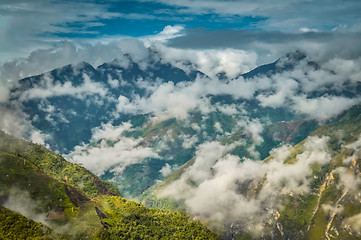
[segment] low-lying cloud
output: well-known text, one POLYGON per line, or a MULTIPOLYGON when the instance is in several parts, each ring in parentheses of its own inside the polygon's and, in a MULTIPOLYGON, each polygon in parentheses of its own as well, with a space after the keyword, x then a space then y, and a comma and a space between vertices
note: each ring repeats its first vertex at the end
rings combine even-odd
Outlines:
POLYGON ((73 86, 72 82, 68 81, 63 84, 59 82, 55 83, 53 77, 49 75, 45 74, 43 80, 42 85, 38 86, 28 89, 21 93, 19 97, 19 101, 27 101, 33 99, 44 99, 59 96, 69 95, 77 98, 84 99, 88 95, 92 95, 96 94, 104 98, 107 93, 107 89, 101 83, 97 82, 93 82, 87 74, 83 74, 83 80, 84 80, 82 84, 78 86, 73 86))
POLYGON ((11 210, 19 213, 32 220, 48 225, 49 223, 47 222, 46 213, 43 212, 40 201, 32 199, 30 196, 29 192, 21 190, 17 188, 13 187, 14 188, 11 188, 8 196, 8 200, 3 204, 5 208, 7 208, 11 210))
POLYGON ((122 136, 123 132, 131 128, 131 123, 125 123, 119 126, 114 126, 110 124, 106 124, 101 127, 94 129, 94 134, 89 144, 75 147, 75 150, 67 157, 69 161, 79 164, 83 166, 98 175, 102 175, 106 171, 111 169, 112 172, 122 173, 126 166, 144 161, 144 159, 152 157, 158 157, 157 153, 153 152, 152 148, 146 147, 141 144, 143 140, 142 138, 135 139, 122 136))
POLYGON ((214 224, 230 224, 241 220, 247 229, 243 229, 252 232, 252 226, 263 225, 275 212, 277 208, 277 198, 292 193, 304 194, 310 192, 311 166, 316 163, 321 165, 326 164, 331 160, 331 156, 328 152, 328 137, 309 137, 303 145, 304 151, 297 156, 295 164, 284 164, 285 160, 289 157, 289 147, 285 146, 273 151, 273 159, 266 162, 253 161, 248 159, 240 160, 238 156, 227 154, 228 147, 215 142, 205 143, 200 145, 195 156, 195 162, 175 181, 161 190, 161 196, 167 196, 183 202, 193 216, 210 219, 214 224), (257 187, 261 191, 252 193, 257 187))

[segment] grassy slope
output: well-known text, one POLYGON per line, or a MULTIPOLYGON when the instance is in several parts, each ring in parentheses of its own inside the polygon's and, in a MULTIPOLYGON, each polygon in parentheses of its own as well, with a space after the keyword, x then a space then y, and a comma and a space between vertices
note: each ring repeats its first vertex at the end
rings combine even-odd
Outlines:
POLYGON ((40 223, 35 222, 19 214, 2 207, 1 211, 0 226, 1 224, 0 236, 25 236, 33 238, 46 239, 51 235, 51 239, 57 238, 90 239, 102 239, 106 238, 118 240, 120 236, 125 237, 156 239, 160 236, 166 239, 178 237, 185 239, 192 236, 201 239, 217 239, 216 235, 198 222, 192 220, 186 213, 148 209, 137 203, 126 201, 120 194, 117 188, 111 184, 100 179, 82 167, 65 161, 61 156, 45 149, 44 147, 21 140, 0 132, 0 193, 3 205, 14 189, 26 193, 36 206, 33 210, 38 214, 45 216, 54 211, 62 213, 58 219, 46 218, 46 224, 49 228, 40 223), (95 212, 96 207, 105 213, 95 212))
POLYGON ((108 182, 102 180, 94 175, 86 169, 78 165, 66 161, 62 156, 48 150, 44 147, 40 145, 32 144, 28 142, 8 135, 1 131, 0 132, 0 153, 6 153, 13 156, 18 159, 23 159, 31 163, 42 171, 48 176, 54 178, 55 180, 62 181, 77 187, 91 196, 95 196, 99 194, 103 194, 120 195, 119 190, 113 185, 108 182))

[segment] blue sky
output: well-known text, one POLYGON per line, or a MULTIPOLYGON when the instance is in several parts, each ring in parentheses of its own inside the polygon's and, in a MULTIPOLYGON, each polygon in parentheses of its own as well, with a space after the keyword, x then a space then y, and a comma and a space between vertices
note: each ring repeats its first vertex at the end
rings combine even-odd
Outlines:
POLYGON ((87 27, 88 22, 77 22, 65 23, 62 27, 71 28, 77 28, 84 29, 84 32, 68 33, 57 33, 56 36, 67 37, 100 37, 104 35, 123 35, 136 37, 155 34, 161 32, 165 26, 169 25, 173 26, 178 25, 188 28, 197 28, 201 27, 209 30, 222 29, 238 29, 243 28, 250 29, 255 28, 257 24, 267 19, 262 16, 255 16, 231 14, 221 14, 212 11, 201 13, 195 13, 188 11, 184 11, 189 8, 159 2, 143 1, 118 1, 113 3, 101 4, 96 5, 105 7, 110 12, 119 15, 109 19, 104 19, 100 18, 92 22, 99 25, 87 27))

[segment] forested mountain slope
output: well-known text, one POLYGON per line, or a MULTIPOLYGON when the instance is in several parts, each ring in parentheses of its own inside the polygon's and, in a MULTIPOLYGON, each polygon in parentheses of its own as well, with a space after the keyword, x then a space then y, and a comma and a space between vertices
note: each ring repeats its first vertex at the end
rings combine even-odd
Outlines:
POLYGON ((1 131, 0 136, 0 193, 1 213, 0 224, 1 228, 0 237, 7 239, 27 238, 48 239, 119 239, 126 238, 149 239, 168 239, 172 238, 183 239, 197 238, 202 239, 217 239, 217 236, 197 221, 192 220, 187 214, 169 210, 165 211, 161 210, 149 209, 136 202, 125 200, 114 185, 100 179, 81 166, 67 162, 62 156, 54 153, 41 146, 8 135, 1 131))
POLYGON ((284 239, 359 239, 361 231, 361 203, 360 199, 361 181, 361 105, 356 105, 349 110, 339 119, 320 127, 313 132, 303 141, 293 147, 289 146, 283 146, 273 151, 271 156, 260 162, 256 162, 248 159, 241 160, 227 151, 227 147, 215 144, 201 148, 193 159, 152 189, 144 194, 144 201, 147 205, 165 208, 175 208, 187 210, 191 214, 207 221, 209 225, 221 232, 225 238, 284 239), (207 154, 206 150, 215 152, 219 154, 210 165, 203 165, 203 169, 199 168, 207 154), (220 149, 215 151, 211 147, 220 149))

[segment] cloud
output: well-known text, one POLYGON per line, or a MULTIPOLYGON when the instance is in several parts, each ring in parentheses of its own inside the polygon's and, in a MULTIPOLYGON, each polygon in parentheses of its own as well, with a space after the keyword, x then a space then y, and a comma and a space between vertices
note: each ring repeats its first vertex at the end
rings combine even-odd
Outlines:
POLYGON ((194 66, 193 68, 202 72, 211 77, 213 77, 220 72, 224 72, 229 78, 233 78, 242 73, 249 71, 256 66, 257 54, 251 50, 247 51, 239 49, 235 49, 226 46, 220 49, 212 49, 212 48, 203 50, 187 49, 183 49, 175 47, 168 47, 162 44, 155 44, 150 48, 154 48, 160 55, 163 62, 169 62, 173 65, 185 70, 190 70, 189 62, 194 66))
POLYGON ((309 99, 305 96, 298 96, 293 98, 295 102, 293 109, 297 112, 306 114, 311 117, 319 120, 323 121, 336 116, 340 114, 347 109, 356 104, 360 102, 360 98, 354 99, 348 98, 346 97, 328 96, 317 98, 309 99))
MULTIPOLYGON (((111 62, 116 58, 116 64, 128 68, 130 61, 129 57, 141 67, 145 68, 149 59, 149 50, 144 46, 142 42, 132 38, 127 38, 103 44, 98 42, 92 44, 88 43, 78 43, 67 41, 59 42, 46 49, 39 49, 34 51, 26 58, 21 58, 3 63, 0 67, 0 92, 2 93, 0 97, 0 102, 7 102, 9 95, 9 89, 13 87, 19 79, 40 74, 69 64, 73 65, 74 70, 81 67, 80 63, 85 61, 95 67, 106 62, 111 62)), ((44 89, 33 90, 35 95, 39 93, 42 94, 53 94, 48 91, 57 91, 64 92, 70 90, 70 93, 77 90, 73 89, 70 83, 66 83, 67 85, 63 86, 59 84, 56 86, 48 86, 54 88, 49 90, 45 89, 45 93, 42 93, 44 89)), ((91 91, 95 91, 99 86, 92 85, 88 85, 91 91)), ((117 84, 114 79, 111 79, 111 84, 117 84)), ((90 83, 88 80, 85 84, 90 83)))
POLYGON ((150 148, 142 145, 143 139, 141 138, 135 139, 122 136, 123 132, 131 128, 131 123, 125 123, 119 126, 114 126, 110 124, 106 124, 93 130, 94 133, 90 143, 82 146, 76 146, 73 152, 68 155, 67 159, 72 162, 83 165, 86 168, 98 175, 102 175, 105 171, 110 170, 114 172, 121 173, 126 166, 138 163, 147 158, 159 156, 150 148))
MULTIPOLYGON (((130 99, 123 96, 119 97, 117 111, 134 114, 147 113, 164 114, 162 119, 174 117, 181 119, 187 118, 189 112, 197 108, 204 112, 216 110, 209 103, 209 95, 230 95, 235 99, 241 99, 248 100, 257 99, 261 106, 276 108, 285 107, 299 114, 303 114, 311 118, 323 121, 336 116, 353 105, 361 102, 361 96, 352 89, 358 86, 361 73, 359 65, 360 58, 351 60, 337 58, 332 58, 325 62, 319 63, 317 68, 311 65, 312 57, 297 60, 283 56, 277 63, 277 67, 282 71, 268 77, 263 75, 247 79, 239 76, 239 67, 228 65, 232 71, 226 70, 226 74, 231 78, 234 74, 236 77, 226 82, 215 76, 226 69, 220 69, 212 67, 214 63, 203 61, 204 65, 213 70, 202 69, 209 75, 214 77, 199 77, 193 82, 175 84, 171 82, 159 83, 152 85, 143 80, 142 87, 149 90, 149 96, 136 96, 130 99), (343 91, 353 91, 354 96, 343 96, 343 91), (293 69, 286 69, 289 64, 293 64, 293 69)), ((167 50, 168 55, 160 51, 162 61, 167 61, 178 66, 191 61, 188 57, 189 53, 207 54, 216 56, 217 52, 211 52, 200 50, 180 50, 157 45, 159 49, 167 50)), ((218 110, 235 114, 242 111, 234 107, 217 105, 218 110)), ((197 62, 202 60, 193 59, 195 65, 182 65, 186 70, 197 69, 197 62)), ((239 54, 236 50, 233 54, 239 54)))
POLYGON ((45 138, 49 137, 47 136, 49 135, 43 134, 39 131, 35 131, 31 134, 30 138, 31 142, 42 145, 45 145, 45 138))
POLYGON ((345 2, 340 0, 334 0, 330 1, 322 0, 316 2, 312 2, 300 0, 294 1, 274 1, 270 2, 265 0, 259 1, 250 1, 252 0, 240 1, 235 0, 227 1, 205 0, 194 1, 190 0, 176 0, 171 2, 164 0, 156 0, 159 2, 176 7, 178 14, 182 14, 186 13, 196 15, 212 14, 226 18, 230 21, 234 21, 239 17, 247 17, 260 18, 261 20, 248 27, 280 29, 285 30, 295 30, 303 27, 327 29, 331 29, 335 26, 343 25, 350 29, 354 28, 356 24, 361 20, 357 12, 360 8, 357 0, 345 2))
POLYGON ((3 38, 0 42, 0 51, 3 53, 1 57, 0 62, 15 56, 20 57, 29 52, 37 48, 46 46, 59 40, 55 35, 61 33, 85 33, 96 34, 96 32, 89 30, 89 28, 102 25, 100 20, 120 17, 118 13, 112 13, 107 10, 108 5, 85 2, 76 2, 72 1, 62 2, 47 2, 40 0, 35 0, 30 3, 27 1, 19 0, 11 1, 5 0, 0 3, 1 21, 0 28, 3 34, 3 38))
MULTIPOLYGON (((199 75, 194 81, 175 83, 171 82, 167 79, 140 79, 136 80, 137 87, 144 89, 147 93, 141 96, 137 94, 114 96, 111 100, 116 102, 116 111, 112 114, 116 118, 120 113, 133 114, 149 114, 159 121, 171 118, 186 119, 191 111, 199 111, 203 114, 219 111, 229 115, 236 114, 247 115, 239 103, 249 100, 257 100, 261 106, 275 108, 284 107, 298 114, 322 121, 338 115, 351 106, 361 102, 360 94, 355 90, 360 85, 361 67, 361 58, 346 54, 334 55, 330 54, 331 58, 325 59, 319 56, 319 52, 309 49, 304 59, 296 61, 288 57, 282 57, 277 64, 279 68, 292 62, 293 67, 279 72, 271 76, 257 76, 250 79, 245 79, 239 75, 256 66, 259 59, 264 57, 259 47, 255 51, 231 48, 209 49, 183 49, 157 42, 138 41, 137 39, 123 39, 118 41, 108 43, 84 44, 75 44, 71 42, 62 42, 50 48, 34 51, 28 58, 6 63, 0 67, 1 80, 5 83, 0 86, 2 100, 6 102, 9 89, 21 77, 32 75, 62 64, 75 63, 79 61, 87 61, 94 65, 117 59, 110 63, 127 68, 131 61, 138 63, 142 69, 147 69, 159 61, 165 64, 170 64, 180 67, 186 71, 199 70, 203 71, 207 76, 199 75), (238 100, 236 104, 211 104, 212 96, 229 95, 238 100), (228 78, 223 80, 222 73, 228 78)), ((49 75, 45 75, 45 80, 42 85, 37 86, 22 93, 20 100, 48 98, 54 96, 69 95, 82 99, 90 95, 96 95, 102 98, 108 98, 112 89, 108 89, 101 83, 93 81, 90 76, 84 75, 84 82, 78 87, 69 82, 61 83, 54 81, 49 75)), ((247 32, 245 36, 254 37, 254 43, 258 46, 265 44, 276 44, 275 53, 283 52, 282 43, 277 43, 278 37, 285 36, 291 43, 293 38, 305 43, 302 39, 305 35, 292 36, 285 33, 278 35, 274 32, 275 36, 257 33, 247 32)), ((358 34, 348 32, 337 38, 332 34, 319 32, 313 37, 326 53, 334 44, 347 36, 354 36, 358 34), (328 36, 332 36, 330 41, 326 41, 328 36), (324 44, 320 44, 321 40, 325 40, 324 44)), ((107 80, 110 88, 121 87, 129 83, 118 73, 119 77, 109 76, 107 80)), ((185 34, 184 28, 167 27, 164 32, 185 34)), ((3 126, 9 130, 9 125, 15 125, 4 118, 3 126)), ((26 136, 30 140, 31 133, 26 136)), ((66 120, 59 115, 59 119, 66 120)), ((49 112, 48 117, 53 117, 49 112)), ((38 137, 37 141, 42 142, 38 137)), ((25 115, 21 118, 26 119, 25 115)))
POLYGON ((350 226, 352 231, 357 232, 355 233, 361 234, 361 213, 357 214, 355 214, 355 215, 344 220, 343 223, 350 226))
POLYGON ((3 204, 5 208, 7 208, 11 210, 19 213, 30 219, 34 220, 34 221, 42 223, 46 225, 49 225, 48 221, 47 223, 46 213, 44 213, 41 204, 41 202, 37 200, 33 200, 30 195, 29 192, 20 190, 20 189, 15 188, 11 188, 8 197, 7 201, 3 204))
POLYGON ((32 125, 28 118, 28 115, 23 112, 21 108, 16 104, 11 103, 8 105, 0 104, 0 111, 1 115, 0 120, 0 129, 5 132, 16 137, 26 139, 35 143, 44 144, 44 140, 50 138, 51 136, 44 134, 33 126, 32 125))
POLYGON ((344 207, 341 205, 333 206, 328 204, 324 204, 323 203, 322 208, 327 214, 331 212, 332 213, 339 214, 343 212, 344 211, 344 207))
MULTIPOLYGON (((153 113, 161 119, 176 118, 181 119, 185 119, 190 111, 198 110, 205 114, 217 110, 211 105, 209 95, 230 95, 237 99, 252 99, 253 95, 257 90, 266 88, 271 85, 264 79, 260 79, 253 81, 247 81, 241 77, 235 79, 228 83, 215 78, 212 79, 205 76, 199 76, 192 82, 182 82, 175 84, 172 81, 161 83, 155 88, 148 83, 145 82, 143 87, 149 90, 152 89, 149 94, 149 96, 143 96, 135 95, 132 100, 124 96, 119 96, 117 106, 117 111, 119 112, 137 114, 153 113)), ((233 112, 236 110, 230 110, 230 106, 227 108, 217 107, 224 111, 233 112)))
POLYGON ((47 41, 55 40, 50 37, 45 37, 44 32, 50 33, 48 32, 56 33, 74 31, 82 31, 82 30, 64 26, 67 23, 78 21, 88 21, 95 20, 99 17, 93 14, 104 12, 98 7, 93 4, 78 4, 78 7, 73 7, 66 3, 61 3, 53 4, 42 1, 34 1, 30 3, 23 1, 6 1, 1 3, 0 8, 2 15, 3 23, 1 27, 3 31, 4 35, 0 44, 1 50, 4 54, 0 61, 13 58, 15 56, 20 57, 37 48, 50 45, 47 41), (88 9, 87 13, 83 15, 83 19, 79 16, 84 9, 88 9), (37 36, 43 33, 43 39, 37 36), (93 11, 89 10, 94 7, 93 11))
MULTIPOLYGON (((285 71, 274 74, 266 79, 272 84, 266 91, 262 92, 255 96, 262 106, 275 108, 280 107, 286 107, 297 113, 306 115, 311 118, 323 121, 338 115, 353 105, 360 103, 360 95, 354 90, 360 84, 358 76, 361 72, 356 65, 360 60, 359 58, 351 60, 340 59, 336 57, 330 59, 326 62, 318 64, 317 68, 310 66, 310 62, 313 58, 307 58, 297 62, 293 70, 285 71), (354 94, 349 96, 343 93, 350 91, 354 94)), ((264 78, 264 76, 259 77, 255 77, 255 79, 264 78)))
POLYGON ((84 73, 82 77, 84 82, 78 86, 73 86, 73 83, 70 81, 64 82, 66 83, 55 82, 52 76, 45 74, 43 80, 40 85, 23 91, 19 97, 19 101, 27 101, 33 99, 52 98, 50 97, 69 95, 78 98, 83 99, 87 96, 96 94, 104 98, 108 91, 106 87, 104 87, 102 83, 92 81, 90 77, 84 73))
POLYGON ((179 137, 183 139, 182 147, 185 148, 190 148, 194 147, 197 142, 199 142, 199 139, 197 135, 192 135, 194 136, 185 135, 187 136, 181 136, 179 137))
POLYGON ((263 126, 259 121, 258 119, 252 119, 252 121, 250 121, 247 123, 246 124, 246 133, 250 135, 255 143, 256 144, 258 144, 263 141, 262 137, 260 136, 263 131, 263 126))
POLYGON ((331 156, 328 152, 328 137, 308 137, 303 146, 303 152, 297 155, 295 164, 285 164, 285 160, 289 157, 289 146, 284 146, 272 152, 273 159, 266 162, 254 161, 247 159, 241 160, 236 156, 228 154, 229 146, 223 146, 217 142, 205 143, 199 146, 195 156, 194 164, 187 168, 180 178, 163 189, 160 196, 167 196, 183 202, 192 215, 208 219, 216 225, 221 224, 230 224, 241 221, 246 228, 242 230, 250 232, 259 230, 251 227, 256 226, 260 228, 270 220, 277 209, 277 200, 281 197, 293 193, 299 193, 304 194, 309 192, 312 175, 311 167, 315 162, 321 165, 329 163, 331 156), (258 193, 250 194, 254 188, 261 189, 258 193))
POLYGON ((155 35, 152 35, 139 38, 145 41, 144 42, 146 43, 146 46, 150 46, 154 41, 164 43, 171 39, 182 36, 184 35, 183 30, 184 32, 184 27, 179 25, 171 26, 172 25, 168 25, 164 27, 164 28, 161 32, 155 35))
POLYGON ((315 28, 313 28, 303 27, 299 29, 301 32, 319 32, 319 30, 315 28))
POLYGON ((188 49, 224 49, 228 48, 242 50, 246 52, 256 53, 257 57, 257 65, 264 64, 273 61, 281 56, 297 49, 301 50, 319 61, 325 61, 336 56, 347 59, 350 58, 358 58, 361 54, 361 49, 357 43, 361 33, 348 31, 341 32, 337 31, 333 32, 328 31, 316 32, 292 32, 272 30, 268 29, 263 31, 257 30, 209 30, 197 28, 195 29, 186 29, 185 35, 169 40, 167 46, 175 48, 188 49))
POLYGON ((134 38, 128 38, 121 41, 118 41, 117 45, 120 49, 123 54, 125 54, 129 55, 134 62, 138 63, 139 66, 144 70, 147 68, 148 64, 147 64, 149 60, 150 56, 149 50, 146 48, 142 42, 134 38))
MULTIPOLYGON (((54 47, 33 52, 27 59, 5 63, 0 69, 0 74, 4 84, 0 88, 3 93, 3 102, 7 99, 9 87, 20 78, 38 73, 45 69, 49 70, 54 66, 82 61, 87 61, 94 65, 113 60, 116 55, 118 60, 112 63, 125 67, 129 66, 130 59, 138 64, 143 70, 152 65, 152 61, 159 61, 177 66, 188 72, 199 69, 211 78, 199 77, 192 83, 173 84, 169 82, 149 84, 149 78, 138 82, 144 85, 138 85, 149 92, 149 96, 142 96, 134 95, 131 99, 124 96, 118 96, 118 111, 131 114, 157 112, 163 112, 165 116, 181 118, 187 117, 188 112, 197 108, 205 111, 209 107, 207 95, 216 95, 229 94, 235 98, 251 99, 255 97, 262 105, 275 108, 286 105, 295 112, 303 113, 320 120, 324 120, 337 115, 350 106, 359 102, 357 97, 350 98, 339 96, 343 90, 350 88, 349 80, 353 87, 360 83, 361 71, 360 67, 361 58, 344 58, 342 53, 322 61, 319 52, 312 49, 306 50, 306 58, 294 63, 294 69, 290 69, 269 77, 260 76, 247 81, 238 75, 255 67, 262 52, 258 46, 262 45, 270 50, 275 43, 275 52, 279 55, 283 50, 283 42, 293 44, 294 40, 305 43, 304 36, 296 34, 292 36, 285 33, 270 33, 247 32, 241 31, 239 39, 244 40, 243 35, 256 42, 257 47, 253 50, 227 48, 215 49, 182 49, 167 46, 158 42, 144 43, 135 39, 125 39, 105 44, 89 44, 75 45, 69 42, 64 42, 54 47), (228 84, 217 77, 223 73, 227 76, 228 84), (316 61, 320 68, 315 68, 309 65, 308 61, 316 61), (284 37, 288 39, 278 44, 277 39, 284 37), (310 97, 316 91, 325 93, 310 97), (339 95, 327 95, 330 90, 339 95), (329 109, 330 105, 337 106, 329 109), (55 62, 49 59, 57 59, 55 62)), ((36 88, 24 93, 23 98, 45 97, 56 94, 73 94, 80 97, 87 92, 104 96, 107 90, 103 88, 98 84, 86 80, 83 87, 75 89, 70 83, 49 85, 49 88, 36 88)), ((321 33, 316 36, 306 35, 312 39, 318 39, 324 52, 332 50, 332 46, 343 38, 337 38, 331 33, 321 33)), ((123 78, 117 79, 107 79, 111 87, 118 86, 125 83, 123 78)), ((167 26, 164 31, 177 33, 181 28, 167 26)), ((353 39, 358 33, 348 33, 344 36, 350 36, 345 39, 353 39)), ((289 62, 293 59, 281 58, 278 65, 285 59, 289 62)), ((346 49, 356 44, 348 44, 346 49)), ((245 44, 244 48, 253 46, 245 44)))
POLYGON ((27 127, 26 126, 30 123, 25 120, 27 116, 26 114, 25 114, 19 109, 14 106, 8 107, 0 105, 1 118, 0 119, 0 127, 1 129, 9 134, 20 137, 24 137, 25 132, 27 127))
POLYGON ((173 168, 167 163, 166 163, 159 172, 161 173, 163 177, 165 177, 172 173, 174 169, 175 168, 173 168))

